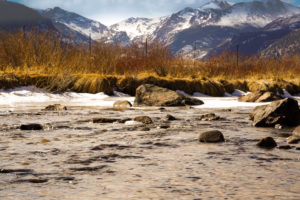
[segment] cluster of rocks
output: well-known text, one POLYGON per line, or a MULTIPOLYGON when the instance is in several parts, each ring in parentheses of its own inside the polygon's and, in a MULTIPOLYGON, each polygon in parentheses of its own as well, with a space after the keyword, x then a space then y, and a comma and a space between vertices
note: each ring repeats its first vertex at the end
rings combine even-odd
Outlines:
MULTIPOLYGON (((274 127, 281 130, 284 127, 298 126, 294 131, 292 136, 288 137, 288 143, 292 144, 300 142, 300 116, 300 111, 298 103, 296 100, 288 98, 282 99, 282 97, 272 92, 264 91, 258 91, 239 98, 238 100, 244 102, 266 102, 273 101, 268 105, 259 106, 254 109, 250 115, 250 119, 253 121, 253 125, 257 127, 274 127)), ((134 104, 135 107, 147 106, 168 107, 198 105, 203 105, 202 101, 198 99, 187 97, 174 91, 149 84, 145 84, 137 88, 134 104)), ((153 122, 151 118, 147 116, 138 116, 134 118, 119 119, 107 118, 96 118, 92 119, 92 123, 113 123, 117 122, 120 123, 135 122, 143 124, 152 124, 153 122)), ((198 142, 211 143, 224 142, 225 140, 224 135, 219 130, 212 130, 200 134, 198 138, 198 142)), ((273 148, 277 146, 276 142, 271 136, 260 140, 257 144, 257 146, 265 148, 273 148)), ((133 105, 128 101, 116 101, 113 107, 117 110, 130 109, 133 105)), ((43 126, 39 124, 26 124, 20 126, 20 130, 43 130, 43 126)), ((218 120, 222 118, 212 113, 210 114, 201 115, 197 120, 208 121, 218 120)), ((60 111, 67 110, 67 108, 59 104, 54 104, 46 107, 43 111, 60 111)), ((173 116, 168 114, 161 120, 165 122, 176 120, 178 119, 173 116)), ((170 125, 162 125, 161 128, 168 128, 170 125)), ((148 130, 151 130, 147 127, 142 127, 148 130)))

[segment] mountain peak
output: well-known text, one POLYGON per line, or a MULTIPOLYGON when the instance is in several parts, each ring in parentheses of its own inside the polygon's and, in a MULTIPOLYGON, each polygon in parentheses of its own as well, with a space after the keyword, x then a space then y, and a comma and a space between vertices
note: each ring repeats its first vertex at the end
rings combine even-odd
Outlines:
POLYGON ((200 5, 200 9, 204 10, 211 9, 227 9, 231 7, 231 6, 227 1, 223 0, 211 0, 210 2, 206 3, 201 6, 200 5))

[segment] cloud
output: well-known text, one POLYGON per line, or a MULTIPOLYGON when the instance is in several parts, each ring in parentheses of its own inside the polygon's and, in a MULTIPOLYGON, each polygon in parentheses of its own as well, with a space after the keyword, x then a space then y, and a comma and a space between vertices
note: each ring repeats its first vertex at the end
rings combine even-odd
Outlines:
MULTIPOLYGON (((111 24, 130 17, 157 17, 167 15, 174 12, 178 11, 186 7, 198 7, 203 4, 210 0, 15 0, 20 2, 30 7, 42 9, 58 6, 69 11, 72 11, 93 19, 95 19, 107 25, 111 24)), ((285 0, 291 3, 299 2, 300 0, 285 0)), ((248 0, 228 0, 232 2, 243 1, 250 1, 248 0)))

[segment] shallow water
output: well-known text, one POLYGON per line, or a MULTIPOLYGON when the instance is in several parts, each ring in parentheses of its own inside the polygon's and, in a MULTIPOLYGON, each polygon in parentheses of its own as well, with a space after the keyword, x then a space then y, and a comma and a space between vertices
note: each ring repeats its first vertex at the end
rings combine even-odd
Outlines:
MULTIPOLYGON (((252 127, 248 115, 256 104, 244 104, 235 106, 231 103, 236 101, 235 97, 220 99, 205 97, 206 106, 189 109, 185 108, 167 108, 164 112, 157 108, 135 109, 123 111, 117 111, 98 106, 92 107, 97 100, 82 101, 82 106, 78 108, 79 102, 59 100, 40 103, 21 102, 13 105, 3 105, 0 112, 0 180, 0 199, 10 200, 21 199, 199 199, 300 199, 300 156, 299 145, 294 145, 288 150, 282 150, 277 148, 270 150, 259 149, 255 145, 258 139, 267 136, 273 136, 279 145, 286 145, 286 137, 293 131, 289 129, 280 130, 259 128, 252 127), (93 124, 90 119, 98 117, 117 118, 122 119, 135 116, 146 115, 151 117, 155 123, 150 125, 136 124, 128 125, 119 123, 101 124, 93 124), (201 144, 196 141, 199 133, 216 128, 224 133, 226 142, 221 144, 201 144), (68 111, 52 112, 40 111, 43 107, 54 102, 70 106, 68 111), (27 123, 39 123, 44 125, 45 131, 22 131, 17 127, 27 123), (197 119, 200 115, 213 112, 223 119, 216 121, 201 121, 197 119), (171 114, 180 119, 172 122, 165 122, 161 119, 167 114, 171 114), (168 129, 158 128, 162 125, 169 125, 168 129), (142 131, 142 127, 148 127, 151 131, 142 131), (208 105, 215 105, 220 108, 214 109, 208 105)), ((114 101, 124 97, 106 97, 97 103, 105 102, 101 105, 111 105, 114 101)))

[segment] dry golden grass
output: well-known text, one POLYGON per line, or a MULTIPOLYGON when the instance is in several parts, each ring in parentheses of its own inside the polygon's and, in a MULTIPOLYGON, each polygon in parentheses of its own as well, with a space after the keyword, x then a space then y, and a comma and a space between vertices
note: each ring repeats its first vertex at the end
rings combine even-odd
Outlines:
POLYGON ((137 87, 144 83, 150 83, 176 90, 182 90, 190 94, 200 92, 214 96, 222 96, 225 92, 231 92, 236 89, 255 91, 264 89, 277 91, 284 87, 292 93, 300 93, 300 56, 289 56, 278 59, 273 59, 257 57, 240 57, 238 67, 234 53, 226 53, 206 61, 195 61, 173 56, 165 45, 155 42, 148 44, 146 53, 144 44, 134 43, 125 47, 118 44, 110 44, 102 41, 93 43, 91 52, 87 44, 74 44, 71 38, 64 42, 54 33, 33 31, 25 33, 21 32, 15 33, 0 33, 0 88, 9 88, 27 85, 33 85, 58 92, 69 90, 92 93, 103 92, 111 95, 114 89, 130 94, 134 94, 137 87))

